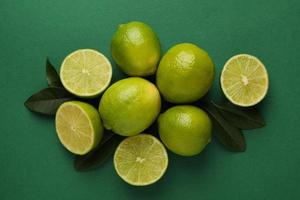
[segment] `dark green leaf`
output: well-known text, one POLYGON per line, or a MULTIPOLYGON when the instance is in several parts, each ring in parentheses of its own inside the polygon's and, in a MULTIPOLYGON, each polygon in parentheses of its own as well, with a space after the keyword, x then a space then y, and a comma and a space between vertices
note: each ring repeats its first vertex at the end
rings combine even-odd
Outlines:
POLYGON ((204 108, 210 115, 212 119, 213 123, 213 124, 216 129, 215 133, 218 140, 226 147, 230 150, 233 151, 242 152, 246 150, 246 144, 244 136, 241 130, 232 125, 223 118, 223 117, 213 105, 213 103, 209 103, 205 104, 204 108))
POLYGON ((54 67, 51 63, 49 59, 47 57, 46 64, 46 74, 48 85, 51 87, 63 87, 59 76, 55 68, 54 67))
POLYGON ((61 104, 67 101, 69 101, 75 99, 75 97, 62 88, 52 87, 41 90, 37 93, 33 95, 24 103, 26 107, 30 110, 34 112, 41 113, 41 114, 54 115, 61 104))
POLYGON ((85 155, 81 156, 76 156, 75 159, 74 164, 74 168, 78 171, 85 171, 98 167, 104 163, 114 152, 116 148, 120 142, 122 138, 121 136, 111 133, 107 134, 105 134, 104 137, 101 142, 95 150, 85 155))
POLYGON ((227 103, 219 104, 213 104, 218 110, 226 120, 238 128, 243 129, 251 129, 260 128, 264 126, 265 126, 265 122, 263 118, 255 107, 245 108, 234 105, 228 102, 227 103))

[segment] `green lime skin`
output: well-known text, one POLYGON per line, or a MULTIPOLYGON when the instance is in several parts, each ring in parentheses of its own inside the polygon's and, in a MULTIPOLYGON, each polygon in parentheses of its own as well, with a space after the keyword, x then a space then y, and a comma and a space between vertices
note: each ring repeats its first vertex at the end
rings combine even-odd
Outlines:
POLYGON ((211 140, 212 123, 208 115, 201 109, 197 107, 188 105, 182 105, 178 106, 175 106, 169 109, 164 113, 161 114, 158 119, 158 126, 159 134, 161 139, 168 149, 175 153, 179 155, 186 156, 193 156, 199 154, 206 146, 211 140))
POLYGON ((183 44, 178 44, 169 49, 160 62, 157 71, 156 77, 156 81, 157 85, 165 100, 174 103, 188 103, 193 102, 199 99, 205 95, 211 87, 214 77, 215 70, 213 62, 209 55, 202 49, 193 44, 187 43, 181 43, 183 44))
POLYGON ((131 136, 136 135, 140 133, 147 128, 154 122, 158 115, 160 111, 161 105, 161 101, 159 92, 155 85, 148 81, 142 78, 135 77, 131 77, 119 81, 115 83, 106 90, 102 97, 100 101, 99 108, 100 115, 102 119, 105 128, 111 130, 117 134, 124 136, 131 136))
POLYGON ((113 37, 111 45, 112 56, 115 61, 124 73, 128 74, 130 76, 146 76, 154 74, 157 68, 158 63, 160 58, 160 52, 161 54, 159 39, 151 28, 151 27, 146 24, 141 22, 134 21, 128 23, 119 25, 117 30, 113 37))

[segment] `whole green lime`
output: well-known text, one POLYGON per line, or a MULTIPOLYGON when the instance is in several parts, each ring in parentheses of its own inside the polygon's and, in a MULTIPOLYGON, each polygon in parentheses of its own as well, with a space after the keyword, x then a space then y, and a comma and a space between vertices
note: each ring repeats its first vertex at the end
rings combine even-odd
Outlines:
POLYGON ((140 133, 151 125, 157 117, 160 111, 161 105, 161 101, 158 89, 150 82, 144 79, 136 77, 131 77, 119 81, 110 86, 105 92, 102 97, 100 101, 99 108, 100 115, 102 119, 105 128, 111 130, 116 133, 123 136, 132 136, 140 133))
POLYGON ((175 106, 169 109, 164 113, 159 116, 158 120, 159 134, 161 139, 168 149, 177 154, 184 156, 192 156, 200 153, 211 140, 211 134, 212 126, 211 121, 208 115, 202 110, 194 106, 184 105, 179 106, 175 106))
POLYGON ((186 103, 193 102, 199 99, 207 93, 211 86, 213 81, 215 71, 213 62, 208 54, 203 50, 193 44, 187 43, 183 43, 174 46, 166 52, 159 64, 156 77, 157 79, 157 85, 164 98, 168 101, 174 103, 186 103))
POLYGON ((121 24, 118 28, 112 39, 111 48, 113 58, 120 67, 122 71, 131 76, 145 76, 154 74, 156 70, 160 56, 160 44, 158 39, 151 27, 146 24, 141 22, 134 21, 126 24, 121 24))

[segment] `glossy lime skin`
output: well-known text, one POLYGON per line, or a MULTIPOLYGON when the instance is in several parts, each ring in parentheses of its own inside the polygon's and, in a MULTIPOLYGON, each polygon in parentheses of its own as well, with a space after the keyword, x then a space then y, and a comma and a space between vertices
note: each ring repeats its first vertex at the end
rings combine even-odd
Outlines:
POLYGON ((157 85, 164 98, 168 101, 174 103, 188 103, 193 102, 199 99, 205 95, 210 88, 212 84, 214 76, 215 71, 213 62, 208 54, 202 49, 193 44, 187 43, 183 43, 174 46, 166 52, 159 64, 156 77, 157 85))
POLYGON ((117 64, 118 64, 122 71, 130 76, 146 76, 154 74, 157 68, 158 63, 160 58, 160 44, 158 38, 154 32, 151 27, 146 24, 141 22, 134 21, 126 24, 121 24, 118 28, 112 39, 111 48, 113 58, 117 64))
POLYGON ((199 154, 206 146, 211 140, 212 123, 208 115, 201 109, 197 107, 193 106, 185 105, 175 106, 169 109, 164 113, 159 116, 158 121, 159 134, 161 139, 168 149, 177 154, 184 156, 191 156, 199 154))
POLYGON ((131 136, 136 135, 140 133, 151 125, 157 117, 160 111, 161 105, 161 101, 159 92, 155 85, 148 81, 144 79, 136 77, 129 78, 123 79, 115 83, 106 90, 102 97, 100 101, 99 108, 100 115, 102 119, 105 128, 111 130, 116 133, 123 136, 131 136))

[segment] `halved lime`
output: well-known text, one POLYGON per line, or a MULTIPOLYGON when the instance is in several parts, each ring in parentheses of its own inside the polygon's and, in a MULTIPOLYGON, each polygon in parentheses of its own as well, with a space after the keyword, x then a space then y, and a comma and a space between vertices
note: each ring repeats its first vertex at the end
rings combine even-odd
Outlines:
POLYGON ((60 140, 64 147, 68 149, 71 153, 82 155, 87 153, 96 147, 100 141, 102 137, 103 133, 103 127, 100 118, 99 114, 95 108, 89 104, 77 101, 70 101, 62 104, 59 108, 57 112, 55 121, 56 125, 56 131, 60 140))
POLYGON ((259 59, 251 55, 245 54, 241 54, 232 57, 226 62, 221 75, 221 86, 224 93, 227 98, 234 104, 245 107, 255 105, 261 101, 265 96, 267 92, 269 83, 268 78, 268 74, 264 65, 259 59))
POLYGON ((94 97, 98 95, 107 88, 111 80, 112 74, 112 68, 110 63, 108 59, 102 54, 94 50, 90 49, 80 49, 72 53, 65 58, 61 66, 60 72, 60 76, 63 86, 70 92, 77 96, 82 97, 94 97))
POLYGON ((140 134, 140 135, 129 137, 123 140, 119 145, 114 155, 114 164, 117 174, 126 182, 132 185, 139 186, 143 186, 148 185, 154 183, 160 179, 166 171, 168 164, 168 156, 166 150, 161 142, 156 138, 148 134, 140 134))

